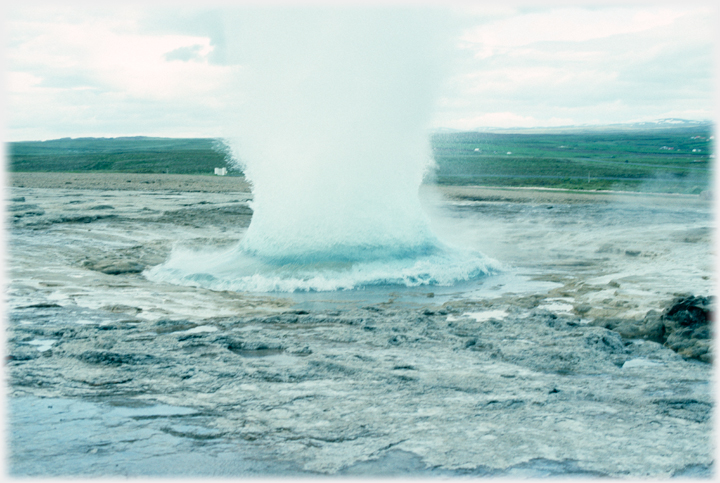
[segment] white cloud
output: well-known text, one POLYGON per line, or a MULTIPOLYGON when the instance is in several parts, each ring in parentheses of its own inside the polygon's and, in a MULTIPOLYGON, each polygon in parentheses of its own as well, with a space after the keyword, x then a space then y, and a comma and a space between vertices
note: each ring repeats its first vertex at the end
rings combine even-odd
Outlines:
MULTIPOLYGON (((178 33, 159 34, 140 30, 138 26, 143 12, 126 8, 85 11, 78 8, 19 10, 6 25, 10 42, 7 54, 9 69, 7 88, 11 138, 20 135, 17 126, 24 126, 23 134, 33 122, 57 126, 58 131, 77 129, 74 135, 86 135, 87 129, 97 129, 104 125, 117 129, 118 123, 111 113, 120 111, 129 116, 126 107, 130 106, 145 119, 162 119, 166 123, 183 118, 178 109, 220 117, 214 110, 223 109, 234 94, 233 87, 239 67, 213 64, 208 59, 214 48, 208 37, 178 33), (164 117, 166 112, 177 112, 173 118, 164 117), (182 49, 187 49, 188 53, 182 56, 182 49), (95 121, 88 125, 88 119, 95 121)), ((126 125, 125 130, 137 129, 138 124, 134 122, 126 125)), ((201 120, 195 117, 195 123, 202 124, 201 120)))
POLYGON ((531 89, 535 91, 546 89, 566 88, 581 85, 586 89, 601 84, 614 81, 618 76, 617 72, 608 70, 576 69, 565 67, 536 66, 528 67, 512 67, 476 72, 466 75, 461 82, 465 85, 465 93, 470 94, 478 94, 483 93, 487 95, 514 92, 523 89, 531 89))
MULTIPOLYGON (((562 125, 569 123, 612 122, 659 117, 709 118, 713 115, 712 49, 715 38, 717 10, 692 4, 533 9, 477 7, 462 19, 477 25, 458 33, 457 70, 450 75, 437 108, 434 125, 448 127, 562 125)), ((135 7, 91 8, 72 7, 15 8, 6 20, 6 74, 8 135, 14 139, 92 135, 157 134, 218 136, 241 98, 241 67, 237 64, 247 58, 234 28, 236 21, 253 23, 244 11, 205 10, 147 9, 135 7)), ((289 58, 286 69, 302 69, 303 58, 289 58)), ((282 42, 292 42, 292 38, 278 37, 278 55, 283 55, 282 42)))
POLYGON ((514 47, 524 46, 539 42, 579 42, 609 37, 616 35, 642 32, 650 29, 669 25, 681 17, 707 11, 707 9, 699 10, 691 10, 672 8, 654 8, 650 7, 628 8, 617 7, 606 9, 569 8, 555 9, 550 11, 517 15, 485 25, 479 25, 462 36, 461 41, 463 46, 474 49, 478 58, 486 58, 514 47))
POLYGON ((527 47, 521 47, 510 50, 506 52, 507 57, 511 59, 517 59, 521 61, 531 61, 535 63, 542 62, 571 62, 575 63, 580 62, 600 62, 608 60, 608 53, 601 50, 591 50, 574 48, 568 47, 560 50, 554 49, 546 49, 527 47))
POLYGON ((42 77, 25 72, 8 72, 6 75, 6 89, 10 92, 18 94, 32 92, 42 81, 42 77))
POLYGON ((549 127, 566 126, 574 124, 573 119, 552 117, 548 119, 538 119, 531 116, 524 116, 509 112, 494 112, 472 117, 456 119, 448 123, 445 127, 464 130, 471 130, 476 128, 485 127, 507 128, 514 127, 537 127, 535 126, 549 127))
POLYGON ((26 34, 35 34, 29 41, 21 43, 9 52, 10 63, 34 71, 29 74, 44 77, 44 81, 52 84, 53 76, 81 74, 85 81, 101 89, 123 91, 132 96, 169 99, 175 97, 196 95, 213 91, 218 88, 232 70, 225 66, 212 65, 201 59, 212 51, 209 38, 179 35, 148 35, 115 31, 113 20, 97 19, 93 21, 74 23, 40 22, 22 22, 9 25, 10 30, 21 30, 26 34), (166 60, 166 55, 181 48, 197 47, 198 60, 180 61, 166 60))
POLYGON ((465 32, 459 51, 466 53, 455 75, 446 85, 434 124, 440 126, 474 125, 479 119, 491 126, 493 122, 503 126, 516 121, 520 127, 534 122, 544 126, 552 119, 573 120, 578 123, 611 123, 643 118, 665 117, 667 112, 684 113, 688 119, 712 119, 713 69, 712 49, 715 38, 713 21, 718 13, 714 9, 691 4, 667 6, 644 5, 632 7, 590 8, 556 8, 528 13, 521 10, 504 18, 487 21, 465 32))

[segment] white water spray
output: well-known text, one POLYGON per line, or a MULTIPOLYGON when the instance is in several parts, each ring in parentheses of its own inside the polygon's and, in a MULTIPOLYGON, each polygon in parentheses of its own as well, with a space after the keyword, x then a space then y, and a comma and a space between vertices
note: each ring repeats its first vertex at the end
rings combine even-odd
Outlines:
POLYGON ((234 290, 337 290, 375 284, 449 284, 488 273, 488 260, 480 255, 450 249, 436 238, 419 203, 418 188, 431 161, 426 130, 433 107, 442 59, 440 22, 436 11, 345 9, 285 9, 247 12, 237 17, 230 44, 238 49, 243 70, 241 89, 245 97, 231 130, 225 136, 252 185, 254 214, 249 228, 237 247, 221 254, 195 254, 175 252, 167 263, 148 272, 152 279, 234 290))

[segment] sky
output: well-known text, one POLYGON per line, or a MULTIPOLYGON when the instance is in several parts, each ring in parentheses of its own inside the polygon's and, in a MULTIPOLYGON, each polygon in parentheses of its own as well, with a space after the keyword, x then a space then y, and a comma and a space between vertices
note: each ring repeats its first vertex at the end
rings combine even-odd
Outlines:
MULTIPOLYGON (((488 2, 457 4, 443 17, 446 52, 427 127, 459 129, 568 126, 635 122, 669 118, 713 121, 716 109, 714 68, 719 12, 712 2, 598 3, 594 5, 534 3, 510 5, 488 2)), ((228 18, 242 18, 243 8, 228 16, 230 6, 201 2, 119 6, 115 5, 30 3, 5 10, 5 137, 7 141, 56 139, 62 137, 112 137, 119 136, 218 137, 244 102, 242 42, 232 41, 234 27, 228 18)))

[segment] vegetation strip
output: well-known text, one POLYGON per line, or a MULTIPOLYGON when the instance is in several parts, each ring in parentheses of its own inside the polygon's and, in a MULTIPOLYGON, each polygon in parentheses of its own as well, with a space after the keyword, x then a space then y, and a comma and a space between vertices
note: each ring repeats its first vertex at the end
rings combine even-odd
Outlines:
MULTIPOLYGON (((468 132, 434 133, 430 138, 436 168, 428 178, 433 182, 443 185, 482 185, 504 187, 544 187, 585 190, 615 190, 698 194, 710 189, 714 138, 712 134, 713 127, 710 123, 651 130, 589 130, 585 132, 557 133, 498 133, 468 132)), ((216 168, 227 168, 229 176, 241 176, 242 172, 232 161, 226 145, 219 140, 204 138, 185 139, 142 137, 123 137, 119 138, 86 138, 8 143, 8 169, 12 172, 101 172, 114 173, 213 174, 216 168)))

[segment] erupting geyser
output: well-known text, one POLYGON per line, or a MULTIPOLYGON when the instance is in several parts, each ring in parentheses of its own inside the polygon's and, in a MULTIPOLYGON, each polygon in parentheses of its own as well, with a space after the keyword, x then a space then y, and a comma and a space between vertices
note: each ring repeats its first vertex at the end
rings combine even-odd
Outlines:
POLYGON ((229 46, 240 51, 242 103, 238 106, 238 117, 225 137, 252 185, 254 212, 250 226, 238 246, 222 253, 206 254, 175 251, 168 262, 147 272, 152 279, 232 290, 276 291, 345 289, 374 284, 449 284, 488 273, 488 260, 480 254, 452 249, 437 240, 419 203, 418 188, 430 164, 427 125, 433 106, 441 54, 437 12, 354 9, 350 10, 286 9, 245 13, 236 19, 236 29, 229 30, 229 46))

